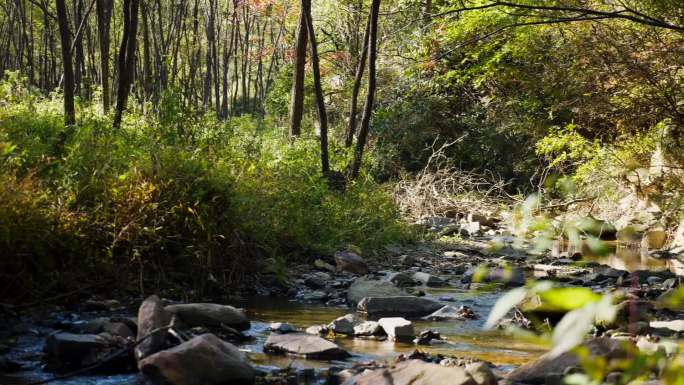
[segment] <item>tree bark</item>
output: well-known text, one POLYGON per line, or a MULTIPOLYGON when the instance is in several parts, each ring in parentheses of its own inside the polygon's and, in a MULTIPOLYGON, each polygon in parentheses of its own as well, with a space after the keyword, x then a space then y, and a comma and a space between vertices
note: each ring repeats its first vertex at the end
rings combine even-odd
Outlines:
POLYGON ((113 0, 97 0, 96 8, 100 55, 100 80, 102 91, 102 100, 103 110, 106 115, 109 111, 111 102, 110 100, 111 94, 109 79, 110 75, 109 60, 110 34, 109 35, 110 27, 111 14, 113 7, 113 0))
POLYGON ((317 49, 317 45, 311 12, 311 0, 302 0, 302 11, 305 12, 306 23, 310 46, 312 67, 316 97, 320 135, 321 169, 324 176, 330 176, 328 146, 328 137, 327 116, 322 88, 320 75, 319 60, 317 49))
POLYGON ((345 147, 351 147, 353 143, 353 139, 356 131, 357 102, 364 71, 368 48, 369 34, 371 20, 369 16, 364 34, 363 41, 363 47, 361 51, 361 55, 357 64, 355 78, 353 86, 350 104, 350 110, 348 120, 349 120, 348 125, 347 134, 345 140, 345 147))
POLYGON ((301 135, 301 123, 303 115, 304 95, 304 82, 306 58, 306 52, 308 35, 305 10, 303 7, 300 13, 295 50, 295 60, 293 70, 293 82, 291 95, 290 112, 290 130, 289 135, 291 140, 301 135))
POLYGON ((375 90, 376 86, 377 30, 380 4, 380 0, 372 0, 370 15, 370 27, 368 51, 369 60, 368 67, 369 71, 368 78, 368 86, 366 99, 363 112, 361 124, 357 141, 355 151, 350 177, 353 179, 357 177, 361 166, 363 153, 367 138, 369 129, 370 119, 372 114, 375 90))
MULTIPOLYGON (((75 124, 74 89, 74 76, 71 49, 71 34, 69 28, 67 9, 65 4, 65 0, 56 0, 56 9, 61 41, 61 46, 62 60, 64 71, 63 87, 64 99, 65 126, 71 126, 75 124)), ((65 134, 61 141, 66 141, 66 134, 67 130, 65 128, 65 134)))
POLYGON ((135 60, 136 42, 139 0, 124 0, 124 26, 123 37, 121 42, 118 61, 119 67, 119 82, 117 92, 117 102, 113 126, 118 129, 121 123, 123 111, 125 110, 135 70, 135 60))

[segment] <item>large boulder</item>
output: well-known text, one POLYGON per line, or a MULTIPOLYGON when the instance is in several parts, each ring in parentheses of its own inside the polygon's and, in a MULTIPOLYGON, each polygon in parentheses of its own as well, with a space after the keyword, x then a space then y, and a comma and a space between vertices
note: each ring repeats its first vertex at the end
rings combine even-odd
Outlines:
POLYGON ((243 311, 234 307, 227 305, 208 303, 193 303, 185 304, 172 305, 165 307, 167 311, 178 316, 186 325, 193 327, 200 326, 204 326, 208 327, 225 325, 238 330, 246 330, 250 328, 250 323, 243 311))
POLYGON ((403 296, 395 296, 391 297, 367 297, 362 299, 357 306, 357 312, 361 313, 369 317, 373 318, 397 316, 402 316, 412 318, 418 318, 428 315, 441 308, 443 305, 436 301, 425 297, 403 296))
POLYGON ((350 286, 347 292, 347 300, 350 304, 355 305, 365 297, 384 297, 401 296, 406 295, 406 292, 396 286, 389 281, 379 280, 375 280, 364 277, 356 279, 350 286))
POLYGON ((478 385, 498 385, 498 380, 487 363, 481 362, 475 362, 466 365, 465 368, 466 372, 469 373, 478 385))
POLYGON ((338 346, 334 343, 323 338, 311 334, 299 333, 279 334, 271 333, 264 344, 264 351, 268 353, 279 354, 286 354, 300 356, 306 358, 327 360, 332 359, 344 359, 349 357, 349 353, 338 346))
MULTIPOLYGON (((548 352, 535 361, 526 364, 512 371, 506 378, 508 381, 515 382, 535 384, 545 383, 547 378, 553 378, 563 375, 569 368, 579 367, 580 363, 576 354, 572 352, 567 352, 555 357, 551 356, 548 352)), ((582 345, 589 350, 591 356, 600 357, 604 357, 607 359, 620 358, 626 356, 626 350, 621 346, 621 342, 610 338, 603 337, 589 340, 582 345)))
POLYGON ((415 334, 414 328, 412 323, 404 318, 400 317, 390 317, 388 318, 381 318, 378 322, 379 325, 385 332, 391 341, 406 342, 410 341, 414 338, 415 334))
POLYGON ((165 347, 168 334, 168 329, 162 329, 170 325, 172 315, 164 307, 159 297, 154 295, 144 300, 139 309, 138 314, 138 323, 137 338, 138 344, 135 349, 135 358, 139 360, 145 357, 161 350, 165 347))
POLYGON ((473 378, 462 368, 458 367, 447 367, 418 360, 409 360, 398 363, 395 367, 390 368, 378 369, 368 373, 358 376, 354 382, 357 385, 477 385, 473 378))
POLYGON ((336 263, 336 267, 337 271, 344 271, 349 272, 355 274, 363 275, 368 274, 369 271, 366 263, 361 256, 352 252, 348 251, 339 251, 334 253, 334 258, 336 263))
POLYGON ((221 340, 213 334, 204 334, 195 337, 190 340, 170 349, 156 353, 140 361, 139 366, 143 374, 155 384, 160 385, 208 385, 231 384, 250 384, 254 382, 255 371, 247 360, 246 355, 230 343, 221 340))

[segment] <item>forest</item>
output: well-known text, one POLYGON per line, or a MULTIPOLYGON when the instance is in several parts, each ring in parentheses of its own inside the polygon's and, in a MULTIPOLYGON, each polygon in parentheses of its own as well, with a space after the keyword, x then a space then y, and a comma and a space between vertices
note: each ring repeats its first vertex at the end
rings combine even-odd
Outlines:
POLYGON ((626 385, 684 385, 684 97, 684 0, 0 0, 0 385, 118 385, 327 384, 497 385, 511 384, 626 385))

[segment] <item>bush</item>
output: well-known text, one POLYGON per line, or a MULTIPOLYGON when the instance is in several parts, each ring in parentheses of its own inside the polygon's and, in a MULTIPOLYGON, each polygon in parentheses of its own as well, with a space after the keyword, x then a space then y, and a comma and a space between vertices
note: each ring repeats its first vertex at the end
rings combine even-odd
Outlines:
MULTIPOLYGON (((66 285, 80 285, 94 277, 109 276, 120 288, 144 291, 164 283, 192 287, 204 293, 218 286, 233 286, 258 269, 265 257, 290 262, 329 253, 353 243, 368 252, 385 244, 410 240, 410 232, 401 220, 390 190, 365 177, 349 185, 344 193, 330 188, 320 174, 318 141, 312 137, 303 137, 291 146, 281 132, 247 115, 223 122, 210 115, 197 115, 173 106, 161 111, 158 118, 129 113, 121 129, 113 131, 109 118, 96 113, 91 106, 80 106, 79 125, 61 153, 55 153, 52 145, 64 127, 51 99, 40 99, 27 90, 21 95, 1 100, 10 107, 0 112, 0 141, 3 149, 0 195, 0 241, 4 242, 5 258, 16 263, 3 265, 3 272, 26 275, 27 282, 40 282, 59 271, 66 285), (53 258, 49 264, 40 258, 53 258)), ((13 282, 11 291, 38 294, 33 290, 13 282)))

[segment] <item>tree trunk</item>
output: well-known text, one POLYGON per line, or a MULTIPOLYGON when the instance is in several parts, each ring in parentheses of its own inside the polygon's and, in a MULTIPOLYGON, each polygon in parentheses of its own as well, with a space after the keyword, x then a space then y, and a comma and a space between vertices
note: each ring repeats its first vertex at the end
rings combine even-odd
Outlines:
POLYGON ((311 13, 311 0, 302 0, 302 8, 305 13, 306 23, 308 33, 311 52, 312 69, 313 73, 319 124, 320 135, 321 161, 322 173, 325 177, 330 175, 328 148, 328 139, 327 116, 322 88, 320 75, 319 60, 317 49, 317 45, 311 13))
POLYGON ((357 64, 355 78, 353 86, 350 104, 349 120, 348 125, 347 134, 345 140, 345 147, 351 147, 353 143, 353 139, 356 129, 357 101, 365 66, 368 48, 369 32, 371 19, 369 18, 366 25, 363 40, 363 47, 361 51, 361 55, 357 64))
POLYGON ((120 47, 118 62, 119 66, 119 82, 117 92, 117 102, 113 126, 118 129, 121 123, 123 111, 125 110, 134 74, 135 64, 136 42, 139 0, 124 0, 124 16, 123 35, 120 47))
POLYGON ((301 123, 303 114, 304 94, 304 82, 306 58, 307 38, 307 28, 306 17, 304 8, 302 8, 300 15, 295 48, 295 60, 293 70, 293 82, 290 107, 290 130, 289 135, 291 140, 297 137, 301 134, 301 123))
POLYGON ((113 0, 97 0, 96 8, 97 14, 98 31, 100 54, 100 80, 102 91, 102 98, 103 110, 106 115, 109 111, 111 102, 110 100, 111 94, 109 79, 110 75, 109 60, 110 34, 109 35, 110 27, 111 14, 113 7, 113 0))
POLYGON ((355 150, 354 158, 350 177, 353 179, 358 176, 362 161, 363 152, 368 135, 370 120, 373 108, 374 96, 376 84, 377 30, 379 12, 380 4, 380 0, 372 0, 370 15, 370 28, 368 49, 369 63, 368 86, 367 95, 364 107, 361 124, 355 150))
MULTIPOLYGON (((65 127, 71 126, 75 124, 74 89, 74 76, 71 51, 71 34, 69 28, 67 9, 65 4, 65 0, 56 0, 56 7, 61 43, 62 60, 64 71, 63 85, 64 101, 65 127)), ((67 130, 65 129, 64 137, 62 139, 62 145, 66 138, 66 134, 67 130)))

